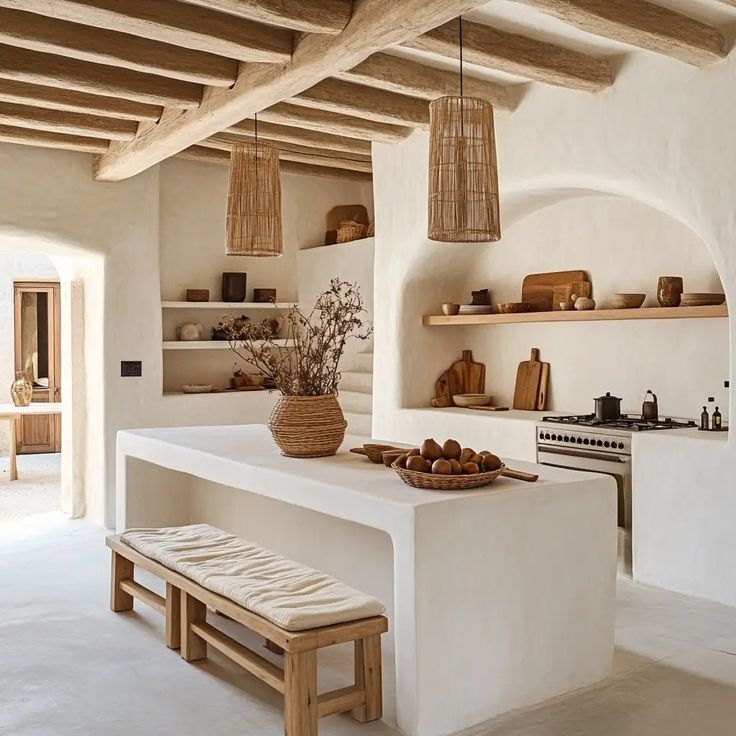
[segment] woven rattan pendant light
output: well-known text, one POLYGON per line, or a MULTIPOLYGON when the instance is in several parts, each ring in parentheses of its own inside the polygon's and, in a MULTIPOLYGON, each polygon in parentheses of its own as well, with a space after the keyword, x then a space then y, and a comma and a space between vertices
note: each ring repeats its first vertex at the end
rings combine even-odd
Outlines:
POLYGON ((463 96, 462 16, 459 20, 460 34, 460 95, 439 98, 430 103, 429 201, 428 206, 428 239, 435 241, 457 243, 497 241, 501 238, 494 122, 492 105, 486 100, 463 96))
POLYGON ((233 144, 231 152, 226 227, 226 255, 275 257, 283 255, 283 245, 281 207, 281 184, 278 152, 270 146, 258 142, 256 121, 254 142, 233 144))

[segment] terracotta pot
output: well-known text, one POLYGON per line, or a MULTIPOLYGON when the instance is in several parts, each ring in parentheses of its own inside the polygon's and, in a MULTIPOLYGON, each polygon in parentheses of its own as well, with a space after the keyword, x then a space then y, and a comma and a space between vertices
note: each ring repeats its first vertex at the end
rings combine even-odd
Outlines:
POLYGON ((658 278, 657 298, 658 302, 661 307, 676 307, 680 305, 681 297, 683 290, 683 281, 682 277, 665 276, 658 278))
POLYGON ((290 396, 282 395, 273 410, 268 425, 274 440, 284 456, 305 458, 335 455, 343 441, 347 424, 335 394, 321 396, 290 396))
POLYGON ((10 388, 11 397, 15 406, 23 407, 30 405, 33 395, 33 384, 26 374, 22 372, 18 372, 15 379, 10 388))

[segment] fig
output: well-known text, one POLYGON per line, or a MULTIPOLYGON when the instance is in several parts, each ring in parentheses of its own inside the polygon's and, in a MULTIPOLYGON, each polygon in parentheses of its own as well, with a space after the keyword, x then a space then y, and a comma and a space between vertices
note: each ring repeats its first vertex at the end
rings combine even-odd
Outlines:
POLYGON ((492 454, 490 451, 486 450, 480 450, 478 454, 482 456, 484 456, 492 454))
POLYGON ((469 462, 471 462, 475 463, 479 465, 481 464, 483 460, 483 456, 477 453, 471 457, 469 462))
POLYGON ((459 460, 462 464, 469 462, 474 455, 475 455, 475 451, 471 448, 463 448, 460 455, 459 460))
POLYGON ((432 465, 432 474, 452 475, 452 467, 451 462, 443 458, 439 458, 434 461, 432 465))
POLYGON ((443 453, 443 449, 435 440, 430 438, 425 440, 422 444, 420 450, 420 454, 424 459, 432 462, 442 457, 443 453))
POLYGON ((428 472, 428 462, 424 459, 418 455, 408 457, 406 464, 406 468, 410 470, 421 472, 428 472))
POLYGON ((397 458, 396 462, 398 466, 402 468, 406 468, 407 466, 407 461, 409 457, 408 453, 404 453, 397 458))
POLYGON ((463 474, 462 464, 456 459, 450 459, 449 461, 451 465, 453 475, 459 475, 463 474))
POLYGON ((498 469, 502 466, 502 461, 495 455, 489 453, 483 457, 482 467, 484 471, 489 472, 494 471, 498 469))
POLYGON ((478 464, 474 462, 467 462, 462 465, 463 473, 471 475, 479 473, 480 471, 478 464))
POLYGON ((407 455, 410 456, 416 456, 420 454, 420 452, 418 448, 413 448, 408 451, 407 455))
POLYGON ((462 449, 459 443, 453 439, 447 439, 443 445, 442 450, 443 456, 447 459, 452 460, 456 460, 461 456, 462 449))

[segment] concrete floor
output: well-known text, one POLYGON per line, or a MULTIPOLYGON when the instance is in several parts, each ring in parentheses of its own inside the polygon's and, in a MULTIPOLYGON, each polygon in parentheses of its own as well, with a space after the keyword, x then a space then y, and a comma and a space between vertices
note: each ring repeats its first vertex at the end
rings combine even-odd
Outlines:
POLYGON ((17 459, 18 479, 12 483, 9 479, 9 465, 7 457, 0 459, 0 523, 12 519, 60 510, 60 472, 61 454, 41 454, 19 455, 17 459))
MULTIPOLYGON (((51 512, 0 524, 0 734, 19 736, 128 736, 132 734, 164 736, 276 736, 283 733, 279 697, 215 653, 209 661, 188 665, 162 644, 162 620, 149 609, 114 615, 107 608, 109 560, 102 531, 84 522, 67 521, 51 512)), ((615 675, 599 686, 555 699, 535 708, 508 715, 467 732, 477 736, 731 736, 736 732, 736 610, 641 586, 621 578, 619 586, 615 675)), ((361 725, 344 716, 335 716, 320 722, 320 736, 394 736, 395 732, 383 722, 361 725)), ((334 647, 321 659, 321 688, 339 687, 351 669, 347 651, 334 647)), ((386 694, 391 712, 391 675, 388 671, 386 694)))

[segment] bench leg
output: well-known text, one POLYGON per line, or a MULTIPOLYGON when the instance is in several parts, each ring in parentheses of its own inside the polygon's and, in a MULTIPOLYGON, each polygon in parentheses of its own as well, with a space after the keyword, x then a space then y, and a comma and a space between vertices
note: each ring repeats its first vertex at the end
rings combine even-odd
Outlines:
POLYGON ((318 731, 317 694, 317 654, 316 650, 294 653, 285 653, 284 664, 285 689, 284 698, 285 736, 317 736, 318 731))
POLYGON ((165 616, 165 640, 168 647, 175 650, 180 648, 181 636, 181 594, 180 589, 168 582, 166 583, 165 616))
POLYGON ((380 635, 374 635, 355 641, 355 684, 365 689, 365 704, 354 709, 351 713, 352 717, 361 722, 367 722, 382 718, 382 690, 381 645, 380 635))
POLYGON ((206 658, 207 654, 207 642, 191 630, 191 623, 206 623, 206 605, 182 590, 181 595, 181 638, 180 642, 181 650, 181 656, 187 661, 194 661, 206 658))
POLYGON ((133 579, 134 573, 134 566, 132 562, 113 550, 112 552, 111 569, 111 587, 110 606, 112 611, 119 612, 133 609, 134 600, 132 595, 124 591, 120 587, 120 581, 127 579, 133 579))

